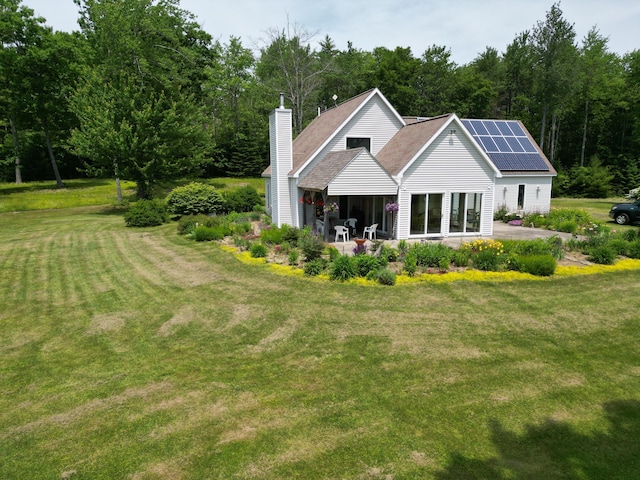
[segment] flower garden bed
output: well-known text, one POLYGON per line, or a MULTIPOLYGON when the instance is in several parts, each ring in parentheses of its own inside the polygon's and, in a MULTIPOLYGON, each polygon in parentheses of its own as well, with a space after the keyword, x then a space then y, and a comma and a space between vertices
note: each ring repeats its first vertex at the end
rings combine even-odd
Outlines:
POLYGON ((352 252, 341 253, 335 246, 325 243, 309 226, 301 229, 285 226, 277 229, 258 215, 249 216, 232 215, 228 217, 198 218, 203 223, 181 219, 180 232, 198 240, 217 240, 225 250, 234 252, 242 262, 264 264, 281 273, 347 282, 390 285, 420 281, 442 281, 475 280, 507 281, 518 279, 537 279, 581 273, 595 273, 620 269, 640 268, 640 234, 635 230, 619 234, 598 226, 586 227, 583 234, 564 241, 558 236, 528 240, 503 240, 481 239, 465 243, 456 249, 436 241, 400 242, 371 241, 355 246, 352 252))

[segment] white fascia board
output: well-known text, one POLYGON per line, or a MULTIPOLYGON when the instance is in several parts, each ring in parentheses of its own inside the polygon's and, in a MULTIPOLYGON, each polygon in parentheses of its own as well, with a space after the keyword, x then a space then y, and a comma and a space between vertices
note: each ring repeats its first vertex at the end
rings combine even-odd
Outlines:
POLYGON ((450 118, 442 126, 428 141, 405 166, 396 176, 401 179, 406 171, 443 132, 450 127, 453 122, 455 122, 456 126, 460 128, 463 133, 492 170, 497 178, 502 178, 502 173, 495 165, 480 146, 476 142, 457 116, 456 114, 451 114, 450 118))

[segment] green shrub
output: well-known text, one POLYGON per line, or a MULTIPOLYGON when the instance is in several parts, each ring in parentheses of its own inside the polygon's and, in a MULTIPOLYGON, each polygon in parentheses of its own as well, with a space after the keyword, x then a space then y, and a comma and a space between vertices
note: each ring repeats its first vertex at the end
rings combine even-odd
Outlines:
POLYGON ((267 255, 267 248, 264 244, 260 243, 254 243, 250 248, 250 253, 251 257, 256 258, 265 258, 267 255))
POLYGON ((636 259, 640 258, 640 240, 636 240, 629 243, 627 247, 627 255, 628 257, 636 259))
POLYGON ((299 260, 299 252, 296 250, 291 250, 288 255, 288 261, 289 265, 297 265, 299 260))
POLYGON ((628 229, 623 232, 622 235, 624 239, 625 240, 629 242, 633 242, 639 239, 640 239, 640 230, 632 229, 628 229))
POLYGON ((391 285, 389 286, 395 285, 396 281, 396 277, 395 273, 390 270, 385 268, 378 271, 376 277, 377 282, 383 285, 391 285))
POLYGON ((167 196, 166 201, 168 210, 173 214, 186 215, 221 213, 225 210, 225 203, 221 194, 212 186, 197 182, 192 183, 174 188, 167 196))
POLYGON ((413 277, 417 271, 417 256, 414 250, 410 249, 405 256, 404 265, 404 270, 409 277, 413 277))
POLYGON ((139 200, 132 204, 124 215, 125 225, 129 227, 147 227, 160 225, 169 221, 169 218, 164 203, 158 200, 139 200))
POLYGON ((441 261, 444 257, 449 262, 454 251, 451 248, 441 243, 433 243, 425 242, 427 243, 414 244, 411 251, 415 252, 418 266, 429 267, 439 267, 441 261))
POLYGON ((439 262, 438 264, 438 268, 441 272, 445 272, 448 271, 451 263, 451 261, 449 257, 442 257, 439 262))
POLYGON ((492 250, 487 249, 472 253, 471 258, 474 268, 485 271, 498 271, 501 263, 501 259, 498 253, 492 250))
POLYGON ((344 281, 354 277, 357 275, 357 268, 356 264, 355 257, 345 256, 338 257, 335 261, 331 263, 330 268, 329 275, 331 280, 344 281))
POLYGON ((243 234, 249 233, 253 231, 253 229, 251 223, 247 221, 241 221, 243 222, 235 223, 233 225, 233 229, 234 233, 243 234))
POLYGON ((553 256, 546 254, 548 255, 540 255, 520 256, 518 259, 518 270, 522 272, 538 276, 549 276, 554 274, 557 264, 556 260, 553 256))
POLYGON ((212 241, 224 239, 225 235, 224 228, 220 226, 211 227, 203 225, 197 226, 194 231, 194 239, 199 242, 206 241, 212 241))
POLYGON ((327 265, 327 261, 321 258, 317 258, 313 260, 305 263, 303 270, 305 275, 310 276, 316 276, 321 274, 325 269, 327 265))
POLYGON ((561 232, 570 233, 575 233, 578 229, 578 225, 576 221, 574 220, 564 220, 558 225, 557 230, 561 232))
POLYGON ((504 265, 507 270, 512 271, 522 271, 520 263, 520 256, 514 253, 507 253, 505 256, 504 265))
POLYGON ((379 259, 370 255, 363 254, 365 255, 355 255, 355 261, 357 274, 362 277, 367 277, 368 274, 373 271, 379 270, 381 267, 379 259))
POLYGON ((383 244, 380 251, 380 258, 384 259, 387 262, 396 262, 400 255, 399 249, 394 248, 387 245, 383 244))
POLYGON ((503 221, 507 222, 504 219, 508 212, 506 205, 502 205, 498 210, 494 211, 493 217, 494 221, 503 221))
POLYGON ((298 243, 304 256, 306 262, 308 262, 320 258, 325 248, 324 240, 316 233, 311 231, 309 228, 305 227, 301 232, 300 238, 298 243))
POLYGON ((300 233, 301 233, 300 229, 296 227, 292 227, 288 225, 284 225, 281 227, 282 233, 282 241, 288 242, 292 244, 297 244, 300 237, 300 233))
POLYGON ((229 212, 249 212, 255 209, 256 206, 262 206, 262 199, 254 187, 250 185, 246 185, 235 190, 232 190, 225 193, 224 197, 226 205, 226 210, 229 212))
POLYGON ((537 228, 545 228, 548 224, 548 218, 544 215, 537 213, 527 214, 523 219, 523 226, 528 226, 532 225, 537 228))
POLYGON ((453 252, 451 260, 453 264, 457 267, 467 267, 469 263, 470 257, 470 251, 464 251, 458 250, 453 252))
POLYGON ((329 257, 329 261, 332 262, 341 255, 338 249, 333 246, 329 246, 327 249, 329 257))
POLYGON ((260 235, 260 240, 264 243, 273 245, 282 243, 283 239, 283 229, 271 226, 265 229, 261 230, 260 235))
POLYGON ((562 239, 556 235, 544 239, 540 238, 528 240, 501 240, 502 245, 503 243, 505 253, 513 253, 519 255, 544 255, 549 254, 557 259, 562 258, 562 239))
POLYGON ((182 235, 193 234, 196 226, 203 225, 212 226, 207 224, 211 217, 205 215, 189 215, 183 216, 178 220, 178 234, 182 235))
POLYGON ((403 239, 398 242, 398 247, 397 247, 401 255, 406 255, 410 248, 408 242, 404 239, 403 239))
POLYGON ((609 247, 610 247, 615 251, 617 255, 624 256, 628 256, 628 248, 630 243, 620 238, 612 238, 608 243, 609 247))
POLYGON ((600 245, 590 249, 589 252, 589 260, 599 264, 610 265, 614 263, 616 256, 616 252, 610 245, 606 244, 604 245, 600 245))

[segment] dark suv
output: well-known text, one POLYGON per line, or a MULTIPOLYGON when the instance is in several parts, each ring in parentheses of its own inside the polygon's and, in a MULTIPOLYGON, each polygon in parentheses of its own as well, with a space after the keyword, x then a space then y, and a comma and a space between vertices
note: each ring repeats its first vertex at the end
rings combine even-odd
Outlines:
POLYGON ((621 225, 631 223, 635 223, 640 222, 640 200, 633 203, 624 203, 614 204, 609 212, 609 216, 614 219, 616 223, 621 225))

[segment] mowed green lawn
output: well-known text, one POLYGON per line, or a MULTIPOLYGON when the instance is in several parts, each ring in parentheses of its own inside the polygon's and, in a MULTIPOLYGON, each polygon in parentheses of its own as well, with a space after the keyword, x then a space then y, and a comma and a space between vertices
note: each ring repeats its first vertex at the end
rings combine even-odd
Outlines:
POLYGON ((125 228, 122 217, 105 206, 0 214, 0 478, 5 479, 440 479, 638 479, 640 469, 640 271, 511 283, 461 283, 364 287, 275 275, 265 268, 243 264, 211 244, 195 243, 177 236, 175 224, 142 230, 125 228))

